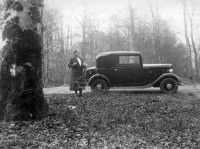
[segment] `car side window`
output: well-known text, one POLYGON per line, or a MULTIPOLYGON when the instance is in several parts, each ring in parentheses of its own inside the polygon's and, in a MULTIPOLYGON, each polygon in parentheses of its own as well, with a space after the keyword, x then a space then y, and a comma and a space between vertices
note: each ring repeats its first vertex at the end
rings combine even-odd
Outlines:
POLYGON ((119 65, 140 65, 140 60, 139 56, 119 56, 119 65))

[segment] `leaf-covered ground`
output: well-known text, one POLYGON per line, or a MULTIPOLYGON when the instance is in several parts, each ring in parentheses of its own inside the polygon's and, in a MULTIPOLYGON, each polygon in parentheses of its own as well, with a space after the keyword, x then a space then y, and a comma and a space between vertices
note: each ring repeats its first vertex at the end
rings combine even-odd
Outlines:
POLYGON ((59 148, 68 149, 72 148, 81 149, 81 148, 86 149, 90 148, 95 149, 113 149, 156 148, 156 149, 163 148, 200 148, 200 100, 192 94, 182 94, 178 93, 173 95, 168 95, 157 93, 150 94, 146 93, 142 94, 138 93, 124 91, 122 92, 116 92, 100 93, 96 94, 92 93, 85 93, 83 98, 75 98, 74 95, 70 95, 56 96, 49 98, 50 106, 50 111, 46 118, 40 121, 18 122, 7 123, 5 122, 0 123, 0 148, 32 148, 59 148))

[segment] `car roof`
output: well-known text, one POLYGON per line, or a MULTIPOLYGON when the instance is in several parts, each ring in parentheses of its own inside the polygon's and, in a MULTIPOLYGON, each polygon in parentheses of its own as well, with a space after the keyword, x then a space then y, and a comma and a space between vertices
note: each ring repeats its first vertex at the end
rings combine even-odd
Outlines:
POLYGON ((113 55, 127 54, 134 54, 138 55, 136 54, 141 55, 141 53, 136 51, 107 51, 109 52, 105 52, 98 54, 96 58, 104 56, 113 55))

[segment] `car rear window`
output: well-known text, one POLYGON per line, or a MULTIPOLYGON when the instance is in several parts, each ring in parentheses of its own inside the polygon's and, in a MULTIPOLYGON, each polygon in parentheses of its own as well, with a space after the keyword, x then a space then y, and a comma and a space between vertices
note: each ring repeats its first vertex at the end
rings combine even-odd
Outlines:
POLYGON ((119 56, 119 64, 122 65, 128 65, 126 64, 135 65, 140 65, 140 57, 138 56, 119 56))

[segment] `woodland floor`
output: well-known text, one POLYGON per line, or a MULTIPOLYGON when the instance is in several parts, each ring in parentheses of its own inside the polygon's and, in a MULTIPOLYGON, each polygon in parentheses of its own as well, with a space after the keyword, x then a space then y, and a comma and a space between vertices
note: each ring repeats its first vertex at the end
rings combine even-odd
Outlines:
POLYGON ((23 148, 28 148, 32 149, 37 148, 46 149, 55 149, 59 148, 68 149, 72 148, 77 149, 89 149, 131 149, 146 148, 150 149, 179 148, 200 148, 200 99, 191 93, 180 93, 169 95, 158 93, 137 93, 130 91, 112 91, 114 92, 100 93, 96 94, 92 93, 84 93, 83 98, 76 98, 71 94, 59 95, 48 97, 50 108, 49 114, 42 121, 16 122, 8 123, 4 122, 0 123, 0 149, 23 148))

